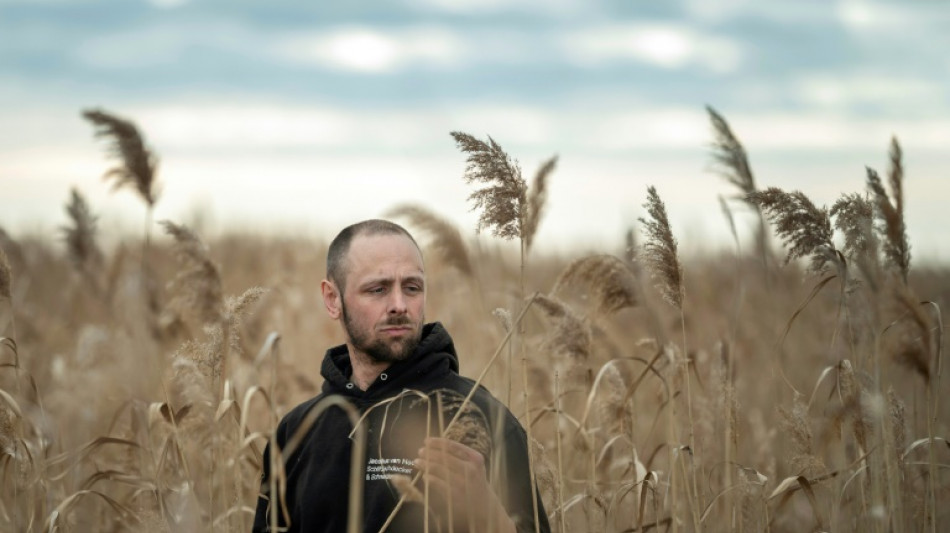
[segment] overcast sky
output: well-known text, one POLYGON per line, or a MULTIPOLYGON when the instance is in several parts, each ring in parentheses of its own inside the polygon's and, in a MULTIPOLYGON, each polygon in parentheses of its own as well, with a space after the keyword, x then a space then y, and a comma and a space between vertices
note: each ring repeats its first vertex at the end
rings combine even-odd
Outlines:
POLYGON ((709 169, 711 133, 704 105, 719 109, 745 144, 759 185, 802 190, 820 204, 830 205, 842 193, 864 190, 865 164, 885 172, 889 139, 896 134, 905 149, 907 224, 915 258, 950 261, 950 241, 943 234, 950 217, 950 3, 939 1, 790 1, 698 0, 671 2, 580 0, 409 0, 333 2, 216 0, 0 0, 0 225, 11 232, 53 231, 66 220, 62 210, 71 186, 80 188, 100 216, 103 233, 139 232, 145 211, 130 189, 111 194, 100 176, 111 165, 80 110, 97 106, 135 121, 159 156, 162 191, 155 217, 190 222, 200 215, 214 231, 265 227, 323 236, 403 202, 416 202, 457 222, 466 233, 473 233, 477 215, 469 211, 469 187, 461 179, 465 162, 448 133, 455 129, 494 139, 519 161, 527 178, 552 154, 560 156, 536 246, 550 250, 614 250, 643 209, 647 185, 655 185, 666 203, 680 244, 688 249, 728 245, 731 239, 716 196, 736 193, 709 169))

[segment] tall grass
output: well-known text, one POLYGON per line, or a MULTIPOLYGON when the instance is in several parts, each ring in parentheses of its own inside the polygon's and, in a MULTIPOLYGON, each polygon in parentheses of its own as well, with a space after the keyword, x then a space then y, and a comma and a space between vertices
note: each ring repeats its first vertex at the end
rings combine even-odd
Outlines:
MULTIPOLYGON (((757 187, 743 147, 721 115, 709 109, 716 137, 714 161, 788 248, 786 265, 766 260, 765 236, 736 251, 685 260, 677 255, 677 238, 656 188, 647 189, 641 230, 611 250, 585 257, 527 255, 540 225, 554 159, 543 164, 529 187, 516 163, 495 141, 454 134, 469 161, 468 180, 484 187, 473 194, 482 229, 520 242, 518 254, 483 245, 424 206, 400 206, 392 213, 427 235, 428 317, 444 321, 460 350, 462 369, 507 402, 531 435, 531 469, 555 531, 939 531, 950 526, 950 513, 940 503, 950 497, 947 386, 943 377, 943 311, 950 297, 950 269, 912 267, 904 218, 904 167, 899 143, 892 139, 886 187, 875 170, 857 170, 855 190, 845 192, 830 209, 813 204, 806 192, 757 187), (474 290, 471 306, 458 303, 474 290)), ((261 455, 281 415, 318 392, 321 350, 343 339, 314 296, 326 243, 296 238, 232 233, 209 239, 170 221, 145 256, 156 290, 154 300, 141 290, 143 273, 129 258, 150 237, 128 238, 112 249, 100 247, 93 209, 76 190, 67 204, 70 224, 46 239, 0 236, 0 531, 247 531, 262 489, 280 510, 281 454, 268 456, 273 476, 260 486, 261 455)), ((399 488, 407 499, 427 499, 425 489, 401 478, 399 488)), ((156 158, 142 146, 139 155, 154 173, 156 158)), ((454 417, 437 428, 451 434, 454 417)), ((128 171, 141 164, 123 160, 128 171)))

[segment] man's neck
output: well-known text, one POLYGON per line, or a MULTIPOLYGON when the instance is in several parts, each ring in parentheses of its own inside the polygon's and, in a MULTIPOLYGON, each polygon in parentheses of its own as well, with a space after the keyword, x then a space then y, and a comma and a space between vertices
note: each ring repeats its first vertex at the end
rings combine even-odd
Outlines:
POLYGON ((350 360, 352 368, 352 381, 361 391, 366 391, 382 372, 386 370, 391 364, 387 362, 377 362, 373 360, 367 355, 355 350, 352 346, 347 346, 350 356, 350 360))

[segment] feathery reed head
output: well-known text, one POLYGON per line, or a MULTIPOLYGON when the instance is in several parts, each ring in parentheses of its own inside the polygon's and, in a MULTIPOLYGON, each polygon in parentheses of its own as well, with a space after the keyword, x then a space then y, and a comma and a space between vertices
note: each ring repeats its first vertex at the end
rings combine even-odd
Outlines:
POLYGON ((715 139, 712 146, 712 153, 715 169, 723 178, 740 189, 744 197, 751 193, 757 191, 752 171, 748 161, 746 152, 743 146, 733 133, 728 123, 715 109, 707 105, 706 108, 713 128, 715 139))
POLYGON ((806 476, 812 476, 827 469, 815 450, 813 435, 807 414, 807 407, 800 397, 796 397, 791 410, 781 405, 778 409, 781 419, 781 426, 788 436, 788 441, 792 451, 790 461, 792 468, 806 476))
POLYGON ((877 245, 873 230, 873 205, 868 199, 856 193, 842 195, 831 208, 829 215, 834 218, 835 227, 845 236, 844 254, 849 258, 866 257, 875 254, 877 245))
POLYGON ((558 158, 554 156, 541 165, 537 173, 528 192, 526 221, 524 227, 524 236, 526 249, 530 249, 533 243, 547 200, 547 182, 548 176, 552 173, 556 166, 558 158))
POLYGON ((93 215, 85 199, 76 188, 72 188, 70 201, 66 206, 66 211, 72 224, 61 228, 65 235, 65 240, 69 257, 75 266, 80 270, 84 269, 87 265, 91 266, 99 263, 102 259, 102 254, 96 242, 97 222, 97 217, 93 215))
POLYGON ((481 409, 472 402, 465 402, 465 397, 454 390, 448 389, 440 389, 429 394, 438 397, 436 404, 440 406, 443 423, 446 424, 461 411, 456 422, 445 430, 443 437, 463 444, 481 453, 488 461, 491 457, 492 447, 492 440, 487 419, 481 409))
POLYGON ((677 242, 672 232, 664 204, 653 186, 649 186, 648 191, 648 197, 644 206, 649 214, 649 219, 639 218, 647 235, 647 240, 643 247, 643 254, 647 263, 651 267, 654 279, 659 281, 657 286, 665 300, 678 309, 682 308, 683 293, 682 274, 682 268, 677 255, 677 242))
POLYGON ((193 313, 202 324, 219 324, 224 317, 223 295, 221 281, 217 266, 210 259, 207 248, 190 229, 182 225, 177 225, 167 220, 160 222, 166 232, 173 236, 176 242, 175 250, 181 267, 171 285, 177 289, 171 305, 179 311, 193 313))
POLYGON ((763 210, 766 216, 789 249, 786 259, 786 264, 793 259, 804 257, 811 257, 810 270, 816 273, 822 272, 829 261, 837 261, 832 236, 831 222, 826 208, 817 208, 806 195, 799 191, 789 193, 777 188, 771 187, 765 190, 748 194, 747 199, 763 210))
POLYGON ((491 228, 493 235, 506 239, 520 238, 524 236, 524 225, 526 217, 527 185, 521 174, 518 164, 489 136, 487 143, 461 131, 451 133, 461 151, 468 154, 466 169, 463 178, 466 183, 480 183, 486 185, 471 194, 469 198, 474 204, 473 209, 481 209, 477 230, 491 228))
POLYGON ((99 109, 83 111, 83 116, 96 126, 96 136, 109 138, 112 143, 109 150, 110 155, 119 160, 119 164, 106 172, 104 179, 115 179, 114 190, 126 186, 134 186, 149 207, 153 207, 157 200, 156 182, 155 177, 158 161, 157 156, 148 148, 135 124, 99 109))
POLYGON ((906 284, 911 258, 904 217, 904 209, 902 188, 903 172, 901 149, 895 137, 891 143, 890 157, 889 184, 893 198, 893 204, 886 191, 879 176, 874 169, 867 167, 867 184, 872 194, 875 211, 877 218, 880 222, 880 230, 883 235, 883 250, 886 263, 898 272, 906 284))
POLYGON ((467 277, 473 277, 473 266, 466 246, 458 229, 448 221, 422 206, 414 205, 400 205, 387 212, 387 216, 408 219, 410 224, 419 228, 429 234, 432 244, 440 254, 444 261, 458 270, 467 277))
POLYGON ((555 326, 545 342, 546 346, 556 353, 564 355, 575 361, 587 360, 591 356, 592 342, 592 336, 591 329, 588 323, 580 318, 571 308, 561 301, 554 297, 541 294, 536 296, 534 301, 536 306, 542 310, 549 317, 556 320, 555 326))
POLYGON ((585 257, 572 262, 562 271, 551 290, 552 295, 571 288, 579 289, 585 296, 589 294, 593 297, 590 303, 597 313, 608 314, 637 304, 635 276, 621 260, 611 255, 604 254, 585 257))
POLYGON ((261 299, 264 295, 268 293, 268 289, 260 287, 253 287, 248 289, 238 297, 228 297, 225 302, 225 307, 229 316, 233 321, 239 321, 246 317, 250 308, 261 299))
POLYGON ((512 331, 513 323, 511 313, 505 308, 497 308, 492 311, 492 315, 500 322, 506 333, 512 331))

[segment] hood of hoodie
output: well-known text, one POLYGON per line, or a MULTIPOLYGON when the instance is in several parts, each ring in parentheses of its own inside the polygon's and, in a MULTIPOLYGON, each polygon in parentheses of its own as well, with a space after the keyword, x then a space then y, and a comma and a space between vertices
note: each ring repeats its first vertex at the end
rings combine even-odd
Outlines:
POLYGON ((340 394, 350 398, 358 404, 374 401, 395 395, 407 388, 420 389, 425 388, 425 383, 448 372, 458 373, 459 368, 458 357, 452 340, 445 328, 438 322, 423 325, 420 343, 409 358, 392 364, 374 381, 366 391, 362 391, 351 381, 352 367, 346 344, 327 349, 320 372, 325 379, 322 390, 324 394, 340 394))

